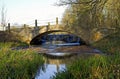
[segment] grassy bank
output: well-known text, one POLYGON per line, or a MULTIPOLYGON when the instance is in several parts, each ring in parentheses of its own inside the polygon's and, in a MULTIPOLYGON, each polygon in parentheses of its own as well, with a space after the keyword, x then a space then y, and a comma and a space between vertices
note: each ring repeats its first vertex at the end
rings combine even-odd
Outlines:
POLYGON ((53 79, 120 79, 120 32, 117 32, 117 33, 110 35, 97 42, 94 44, 93 45, 93 46, 98 48, 99 49, 103 52, 109 54, 107 55, 97 55, 91 56, 85 59, 84 57, 80 58, 77 59, 67 66, 67 70, 66 70, 63 72, 56 73, 56 76, 53 77, 53 79))
MULTIPOLYGON (((0 79, 30 79, 34 77, 37 70, 43 63, 44 62, 42 57, 43 56, 39 55, 33 51, 27 50, 11 50, 10 48, 13 46, 19 46, 22 44, 16 43, 0 43, 0 79)), ((24 45, 23 43, 22 45, 24 45)))
POLYGON ((119 52, 120 52, 120 31, 117 32, 107 36, 104 38, 100 40, 93 44, 93 46, 101 50, 102 50, 102 52, 109 54, 113 54, 119 52))
POLYGON ((76 60, 71 64, 67 66, 67 70, 66 71, 57 73, 56 76, 53 77, 53 79, 119 79, 120 77, 120 54, 116 54, 118 55, 108 56, 104 56, 100 55, 102 56, 98 55, 92 56, 86 59, 82 58, 80 58, 76 60))

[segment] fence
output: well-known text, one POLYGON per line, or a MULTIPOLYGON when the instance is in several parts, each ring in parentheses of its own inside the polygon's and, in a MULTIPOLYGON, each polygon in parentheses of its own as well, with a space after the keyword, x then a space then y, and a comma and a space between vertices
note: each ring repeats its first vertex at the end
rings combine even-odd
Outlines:
MULTIPOLYGON (((58 18, 57 16, 55 21, 48 22, 44 22, 41 20, 37 20, 37 19, 27 24, 26 22, 26 24, 22 24, 23 27, 25 25, 29 27, 34 27, 35 30, 39 25, 39 27, 42 26, 46 26, 46 31, 48 31, 50 25, 58 25, 59 21, 58 22, 58 18), (33 24, 33 22, 34 22, 34 23, 33 24), (41 23, 42 22, 44 23, 41 23), (40 25, 41 24, 43 25, 40 25)), ((16 25, 14 25, 13 25, 9 23, 8 24, 6 28, 4 29, 9 31, 7 32, 10 32, 11 27, 14 26, 16 25)), ((0 27, 0 30, 3 30, 3 27, 0 27)), ((18 26, 16 26, 16 27, 17 27, 18 26)))

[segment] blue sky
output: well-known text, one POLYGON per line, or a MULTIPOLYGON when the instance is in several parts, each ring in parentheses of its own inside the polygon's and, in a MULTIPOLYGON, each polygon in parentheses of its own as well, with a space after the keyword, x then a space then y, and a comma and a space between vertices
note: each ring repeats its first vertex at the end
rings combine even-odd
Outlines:
POLYGON ((30 22, 36 20, 34 19, 42 20, 40 21, 45 20, 49 20, 47 21, 55 19, 56 17, 61 18, 62 18, 63 12, 64 14, 65 6, 63 7, 59 7, 54 5, 54 3, 58 1, 59 0, 0 0, 0 4, 1 2, 0 6, 2 6, 2 4, 4 4, 7 10, 7 18, 8 22, 13 23, 17 23, 22 24, 30 22))

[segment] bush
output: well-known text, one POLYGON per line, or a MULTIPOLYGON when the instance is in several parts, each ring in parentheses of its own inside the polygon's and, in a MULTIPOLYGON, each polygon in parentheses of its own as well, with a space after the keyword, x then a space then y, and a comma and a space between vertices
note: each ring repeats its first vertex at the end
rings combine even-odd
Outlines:
POLYGON ((0 31, 0 42, 19 42, 20 41, 19 36, 17 36, 12 33, 4 32, 5 31, 0 31))

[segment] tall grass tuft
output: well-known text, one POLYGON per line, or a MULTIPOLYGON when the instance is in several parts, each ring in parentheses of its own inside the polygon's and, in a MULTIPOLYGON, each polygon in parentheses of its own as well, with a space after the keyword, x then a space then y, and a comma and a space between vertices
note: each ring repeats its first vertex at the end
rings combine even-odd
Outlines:
POLYGON ((39 55, 33 51, 27 50, 11 50, 10 48, 12 44, 13 46, 13 43, 1 43, 0 46, 0 79, 30 79, 34 78, 35 75, 38 68, 44 63, 43 58, 41 55, 39 55))
POLYGON ((79 59, 72 62, 72 64, 68 65, 67 70, 66 70, 62 72, 56 73, 56 76, 53 76, 53 79, 68 79, 66 78, 71 79, 120 79, 120 61, 119 63, 120 59, 120 53, 116 53, 115 55, 107 56, 102 55, 98 55, 92 56, 86 59, 82 58, 79 58, 79 59))

